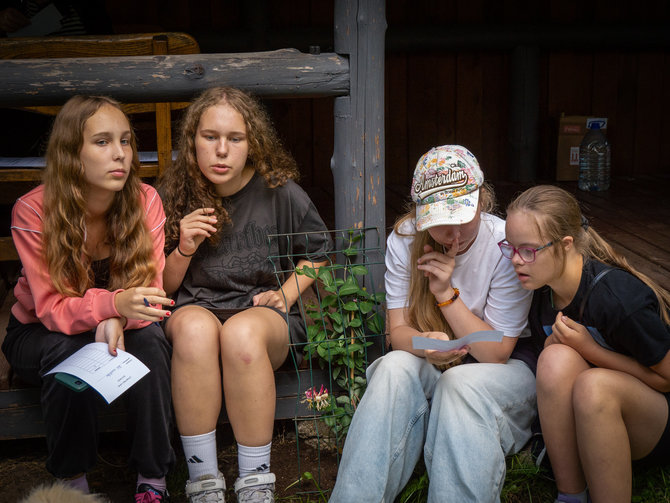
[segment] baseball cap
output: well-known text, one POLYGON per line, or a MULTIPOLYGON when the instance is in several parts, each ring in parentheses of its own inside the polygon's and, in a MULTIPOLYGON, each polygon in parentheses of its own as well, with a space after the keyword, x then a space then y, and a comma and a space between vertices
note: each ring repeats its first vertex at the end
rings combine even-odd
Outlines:
POLYGON ((457 145, 444 145, 431 149, 420 158, 415 168, 410 195, 416 204, 416 226, 419 231, 440 225, 456 225, 470 222, 475 216, 478 208, 479 190, 485 179, 476 158, 467 148, 457 145))

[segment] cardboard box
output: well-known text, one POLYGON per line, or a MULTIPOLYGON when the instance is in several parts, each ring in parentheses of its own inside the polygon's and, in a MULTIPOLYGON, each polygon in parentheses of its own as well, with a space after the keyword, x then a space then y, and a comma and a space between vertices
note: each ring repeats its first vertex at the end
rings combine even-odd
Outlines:
POLYGON ((586 132, 589 125, 594 121, 598 121, 603 132, 606 133, 607 125, 607 118, 600 117, 580 116, 568 116, 561 114, 558 129, 556 179, 558 181, 574 181, 578 180, 579 170, 579 146, 586 132))

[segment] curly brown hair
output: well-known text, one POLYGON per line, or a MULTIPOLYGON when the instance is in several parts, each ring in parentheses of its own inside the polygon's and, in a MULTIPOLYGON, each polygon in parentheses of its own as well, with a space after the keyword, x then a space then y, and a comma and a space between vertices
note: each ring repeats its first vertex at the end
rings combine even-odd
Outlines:
MULTIPOLYGON (((95 284, 91 267, 91 256, 87 253, 85 244, 87 195, 87 184, 80 159, 85 123, 103 106, 112 106, 125 114, 116 100, 102 96, 74 96, 62 108, 55 119, 48 142, 44 180, 44 200, 43 251, 50 276, 55 287, 61 294, 69 296, 81 296, 95 284)), ((106 240, 110 245, 110 290, 149 285, 157 273, 153 258, 152 242, 145 220, 145 214, 141 201, 141 184, 138 174, 139 162, 135 135, 131 128, 130 142, 133 154, 130 173, 123 189, 116 193, 106 216, 107 232, 106 240)))
MULTIPOLYGON (((246 165, 263 176, 268 186, 272 188, 283 185, 290 179, 297 180, 299 173, 295 160, 283 146, 266 111, 257 99, 239 89, 228 87, 215 87, 205 91, 191 104, 182 119, 178 141, 178 155, 175 161, 163 174, 158 182, 159 191, 162 197, 167 217, 166 226, 166 251, 172 250, 179 242, 179 222, 184 216, 198 208, 209 207, 215 208, 215 215, 221 224, 230 224, 231 220, 214 186, 200 171, 196 155, 195 139, 200 120, 204 112, 211 107, 221 104, 228 105, 240 114, 244 120, 249 148, 246 165)), ((210 240, 216 242, 220 233, 216 233, 210 240)))

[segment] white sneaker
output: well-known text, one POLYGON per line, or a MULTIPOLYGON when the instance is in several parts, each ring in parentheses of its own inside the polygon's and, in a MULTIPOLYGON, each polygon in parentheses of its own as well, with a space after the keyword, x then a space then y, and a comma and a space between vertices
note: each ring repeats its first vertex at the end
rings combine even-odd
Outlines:
POLYGON ((202 477, 198 480, 193 482, 187 480, 185 491, 189 503, 225 503, 225 496, 226 486, 225 481, 221 472, 219 472, 217 477, 207 475, 202 477))
POLYGON ((237 479, 234 485, 234 489, 237 496, 238 503, 274 503, 275 482, 276 478, 273 473, 264 473, 262 474, 253 474, 237 479))

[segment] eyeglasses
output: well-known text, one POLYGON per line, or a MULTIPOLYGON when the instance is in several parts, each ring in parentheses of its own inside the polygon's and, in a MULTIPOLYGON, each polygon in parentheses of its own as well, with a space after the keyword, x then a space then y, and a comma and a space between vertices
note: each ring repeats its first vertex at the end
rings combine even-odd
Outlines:
POLYGON ((535 248, 524 246, 517 248, 504 240, 503 240, 498 243, 501 252, 504 257, 511 260, 517 252, 524 263, 533 263, 536 258, 536 253, 541 250, 549 247, 553 245, 553 241, 537 248, 535 248))

